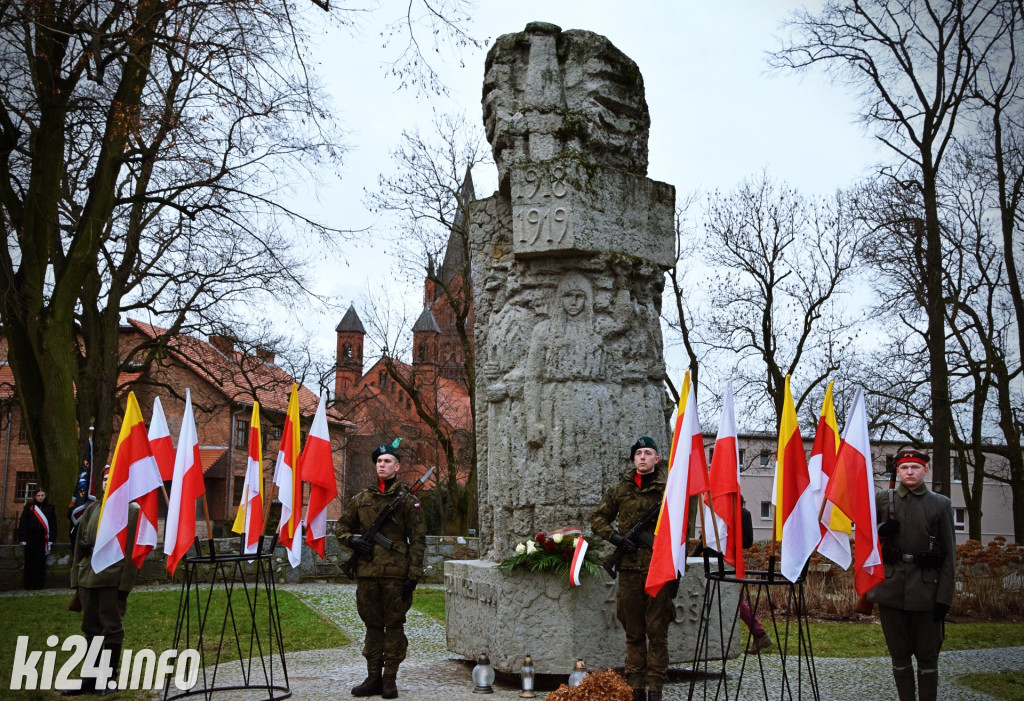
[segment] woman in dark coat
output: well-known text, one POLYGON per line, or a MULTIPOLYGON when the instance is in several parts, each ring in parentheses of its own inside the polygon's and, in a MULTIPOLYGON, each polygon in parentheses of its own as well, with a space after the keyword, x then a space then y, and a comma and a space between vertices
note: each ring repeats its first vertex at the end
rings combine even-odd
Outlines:
POLYGON ((53 505, 48 502, 45 490, 37 489, 31 502, 27 503, 20 519, 19 532, 20 538, 25 548, 24 579, 24 588, 30 590, 43 588, 45 584, 46 560, 56 536, 56 513, 53 505))

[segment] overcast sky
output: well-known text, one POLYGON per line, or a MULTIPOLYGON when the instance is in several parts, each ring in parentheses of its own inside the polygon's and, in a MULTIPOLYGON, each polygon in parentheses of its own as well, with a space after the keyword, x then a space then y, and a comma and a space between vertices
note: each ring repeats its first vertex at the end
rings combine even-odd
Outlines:
MULTIPOLYGON (((330 178, 303 194, 333 226, 349 229, 371 227, 385 233, 390 223, 376 218, 364 208, 364 189, 373 187, 380 172, 391 170, 389 151, 398 145, 403 128, 430 128, 434 112, 464 113, 468 119, 481 120, 480 98, 486 50, 500 34, 521 32, 529 21, 547 21, 566 29, 583 29, 602 34, 637 63, 643 76, 651 118, 649 177, 675 185, 678 198, 693 190, 728 189, 762 169, 807 193, 827 194, 866 174, 882 154, 856 119, 854 98, 821 75, 770 74, 764 53, 779 46, 780 25, 802 4, 783 0, 739 0, 731 3, 520 0, 514 3, 480 2, 469 29, 475 37, 488 40, 485 48, 440 56, 439 71, 449 87, 449 96, 428 98, 409 90, 399 91, 383 65, 393 52, 382 50, 378 32, 395 5, 378 10, 356 38, 336 28, 325 30, 316 57, 349 149, 338 179, 330 178)), ((346 246, 345 260, 325 260, 318 279, 317 291, 335 297, 345 307, 378 288, 380 276, 390 277, 392 255, 386 246, 365 243, 346 246)), ((307 319, 310 330, 316 328, 325 352, 333 352, 335 317, 327 315, 307 319)), ((489 196, 496 176, 490 173, 474 173, 478 196, 489 196)), ((420 303, 421 286, 406 291, 413 309, 420 303)))

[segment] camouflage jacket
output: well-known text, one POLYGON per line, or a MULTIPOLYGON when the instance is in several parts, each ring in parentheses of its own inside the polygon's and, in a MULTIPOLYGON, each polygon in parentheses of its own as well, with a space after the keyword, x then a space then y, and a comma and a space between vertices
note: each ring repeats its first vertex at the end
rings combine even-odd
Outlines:
MULTIPOLYGON (((868 592, 867 598, 877 604, 909 611, 927 611, 933 609, 936 602, 952 606, 955 582, 955 538, 951 502, 947 497, 932 493, 925 484, 913 492, 900 484, 893 494, 894 518, 900 522, 899 533, 887 539, 886 549, 895 552, 897 561, 884 563, 885 579, 868 592), (904 562, 898 557, 904 554, 916 557, 920 552, 936 550, 943 555, 940 566, 920 566, 917 562, 904 562)), ((889 519, 889 491, 885 490, 876 494, 876 517, 881 524, 889 519)))
MULTIPOLYGON (((624 534, 640 521, 653 505, 661 502, 665 487, 667 476, 664 463, 658 463, 653 481, 643 489, 638 488, 634 478, 635 470, 631 470, 624 475, 622 479, 607 491, 591 518, 591 530, 597 535, 608 541, 616 530, 611 524, 617 521, 617 532, 624 534)), ((650 563, 651 551, 650 547, 640 546, 635 555, 625 554, 620 562, 619 569, 647 571, 650 563)), ((653 535, 656 523, 655 518, 647 530, 653 535)))
MULTIPOLYGON (((395 543, 390 551, 378 545, 374 547, 373 561, 359 560, 356 570, 356 576, 362 578, 389 578, 418 580, 422 577, 425 548, 425 525, 422 511, 414 494, 406 497, 391 519, 381 528, 381 533, 395 543)), ((336 525, 336 533, 340 544, 347 547, 350 536, 364 533, 384 509, 399 496, 400 491, 408 491, 409 487, 396 481, 382 494, 376 485, 358 493, 348 504, 336 525)))
POLYGON ((72 587, 97 588, 117 588, 121 591, 130 592, 137 580, 138 571, 131 559, 139 510, 139 506, 134 502, 130 503, 124 559, 96 574, 91 565, 91 557, 97 531, 102 500, 96 500, 87 506, 83 514, 77 530, 70 576, 72 587))

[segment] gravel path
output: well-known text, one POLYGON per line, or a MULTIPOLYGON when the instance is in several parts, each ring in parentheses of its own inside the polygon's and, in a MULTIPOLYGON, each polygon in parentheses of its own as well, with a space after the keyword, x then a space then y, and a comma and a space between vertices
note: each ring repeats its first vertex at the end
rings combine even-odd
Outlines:
MULTIPOLYGON (((287 660, 294 698, 313 699, 348 696, 348 689, 362 680, 365 675, 364 659, 359 655, 363 629, 355 610, 354 585, 303 584, 280 586, 282 590, 291 592, 335 622, 354 640, 346 649, 313 651, 290 654, 287 660)), ((428 701, 468 701, 482 697, 473 694, 469 676, 472 664, 447 652, 444 625, 421 613, 411 610, 406 628, 410 643, 409 659, 402 666, 399 678, 400 698, 428 701)), ((893 699, 895 695, 889 658, 881 657, 855 659, 817 658, 815 666, 821 701, 852 701, 893 699)), ((993 698, 956 685, 952 677, 970 672, 1024 669, 1024 647, 946 652, 940 658, 940 686, 942 698, 949 701, 982 701, 993 698)), ((771 699, 779 698, 780 673, 777 656, 765 656, 765 672, 771 699)), ((753 685, 757 672, 753 658, 748 664, 742 688, 742 699, 764 698, 763 690, 753 685)), ((689 681, 679 681, 666 686, 665 698, 672 701, 687 699, 689 681)), ((494 698, 518 698, 518 687, 496 684, 494 698)), ((739 673, 740 661, 729 663, 729 673, 739 673)), ((709 686, 708 698, 714 698, 713 687, 709 686)), ((812 698, 805 690, 802 698, 812 698)), ((792 697, 797 698, 795 685, 792 697)))
MULTIPOLYGON (((290 653, 285 657, 293 699, 350 699, 349 689, 365 677, 365 663, 360 653, 363 628, 355 608, 355 586, 351 584, 284 584, 277 587, 295 595, 340 627, 354 642, 344 648, 290 653)), ((409 657, 402 666, 398 682, 400 698, 415 701, 478 701, 482 697, 472 693, 470 674, 472 663, 447 653, 445 628, 441 623, 415 610, 410 610, 406 627, 410 644, 409 657)), ((889 658, 878 657, 854 659, 817 658, 815 666, 821 701, 881 701, 895 698, 889 658)), ((983 701, 993 698, 955 684, 954 677, 965 673, 1024 670, 1024 647, 943 652, 940 659, 940 697, 946 701, 983 701)), ((750 657, 744 676, 741 699, 765 699, 759 680, 756 658, 750 657)), ((763 659, 770 699, 781 699, 779 657, 767 654, 763 659)), ((676 701, 688 698, 689 683, 684 674, 674 674, 675 680, 665 688, 665 700, 676 701)), ((518 699, 518 680, 502 683, 500 679, 491 698, 518 699)), ((263 698, 250 692, 218 692, 213 698, 228 701, 263 698)), ((729 662, 730 697, 735 699, 735 678, 740 669, 740 660, 729 662)), ((233 670, 223 669, 218 673, 218 685, 232 682, 233 670)), ((791 672, 792 699, 799 698, 791 672)), ((714 698, 714 687, 711 683, 706 698, 714 698)), ((813 698, 805 687, 802 699, 813 698)), ((705 698, 702 688, 693 698, 705 698)), ((1 596, 19 596, 16 591, 1 596)))

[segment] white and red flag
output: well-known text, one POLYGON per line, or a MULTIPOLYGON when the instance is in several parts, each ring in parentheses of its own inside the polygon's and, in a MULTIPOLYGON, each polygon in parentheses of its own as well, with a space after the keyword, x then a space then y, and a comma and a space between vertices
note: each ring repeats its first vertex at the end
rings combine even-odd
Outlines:
POLYGON ((775 484, 775 527, 776 539, 781 534, 782 549, 780 571, 785 578, 793 583, 798 579, 806 563, 818 544, 821 536, 818 521, 818 505, 811 485, 809 471, 790 386, 790 376, 786 375, 784 403, 780 424, 775 484))
POLYGON ((162 484, 156 462, 152 455, 142 415, 134 392, 130 392, 109 472, 107 487, 102 499, 100 516, 91 561, 92 569, 98 573, 126 557, 127 531, 130 501, 136 501, 140 507, 133 549, 130 556, 138 566, 157 543, 157 492, 162 484))
POLYGON ((177 565, 193 543, 196 531, 196 500, 204 494, 205 490, 198 438, 191 401, 190 390, 186 390, 186 396, 176 452, 165 532, 164 552, 167 556, 166 569, 172 576, 177 565))
POLYGON ((851 523, 849 518, 825 498, 825 493, 834 473, 840 440, 834 408, 832 389, 834 383, 830 382, 825 395, 812 449, 809 465, 812 483, 816 493, 816 500, 819 504, 821 540, 817 547, 818 552, 834 562, 844 570, 848 568, 852 561, 850 546, 851 523))
POLYGON ((241 498, 236 517, 232 527, 233 532, 245 535, 244 554, 255 554, 264 528, 263 503, 263 469, 262 440, 258 401, 255 400, 251 417, 249 436, 249 443, 246 472, 243 485, 241 498))
POLYGON ((585 538, 580 533, 576 538, 573 556, 571 561, 570 578, 570 583, 571 587, 576 587, 581 585, 580 574, 585 560, 585 556, 589 546, 585 538))
POLYGON ((310 484, 310 493, 306 516, 306 543, 323 559, 325 555, 325 548, 327 509, 329 505, 338 495, 337 482, 331 451, 331 445, 326 415, 326 392, 321 398, 300 459, 300 480, 310 484))
POLYGON ((281 504, 281 512, 279 530, 279 541, 287 550, 290 565, 294 568, 299 566, 301 559, 302 525, 301 517, 302 495, 301 484, 298 478, 298 459, 300 455, 300 432, 297 384, 293 384, 290 396, 273 480, 278 490, 277 494, 281 504))
POLYGON ((862 389, 857 388, 847 418, 847 423, 836 461, 836 466, 825 495, 828 500, 850 518, 855 526, 855 584, 857 592, 863 595, 885 578, 877 531, 875 493, 867 418, 862 389))
POLYGON ((154 398, 153 409, 148 434, 151 450, 158 466, 162 481, 167 482, 172 480, 175 458, 175 451, 161 402, 158 396, 154 398))
POLYGON ((694 389, 690 382, 690 375, 688 370, 685 375, 678 408, 669 461, 669 472, 655 535, 651 562, 644 590, 651 596, 656 596, 663 586, 685 572, 688 502, 692 496, 704 493, 707 489, 707 469, 694 389))
POLYGON ((739 455, 734 409, 732 383, 728 382, 716 441, 709 472, 709 485, 711 508, 706 507, 704 534, 707 546, 723 554, 725 562, 734 567, 738 578, 745 577, 742 540, 742 515, 739 455))

